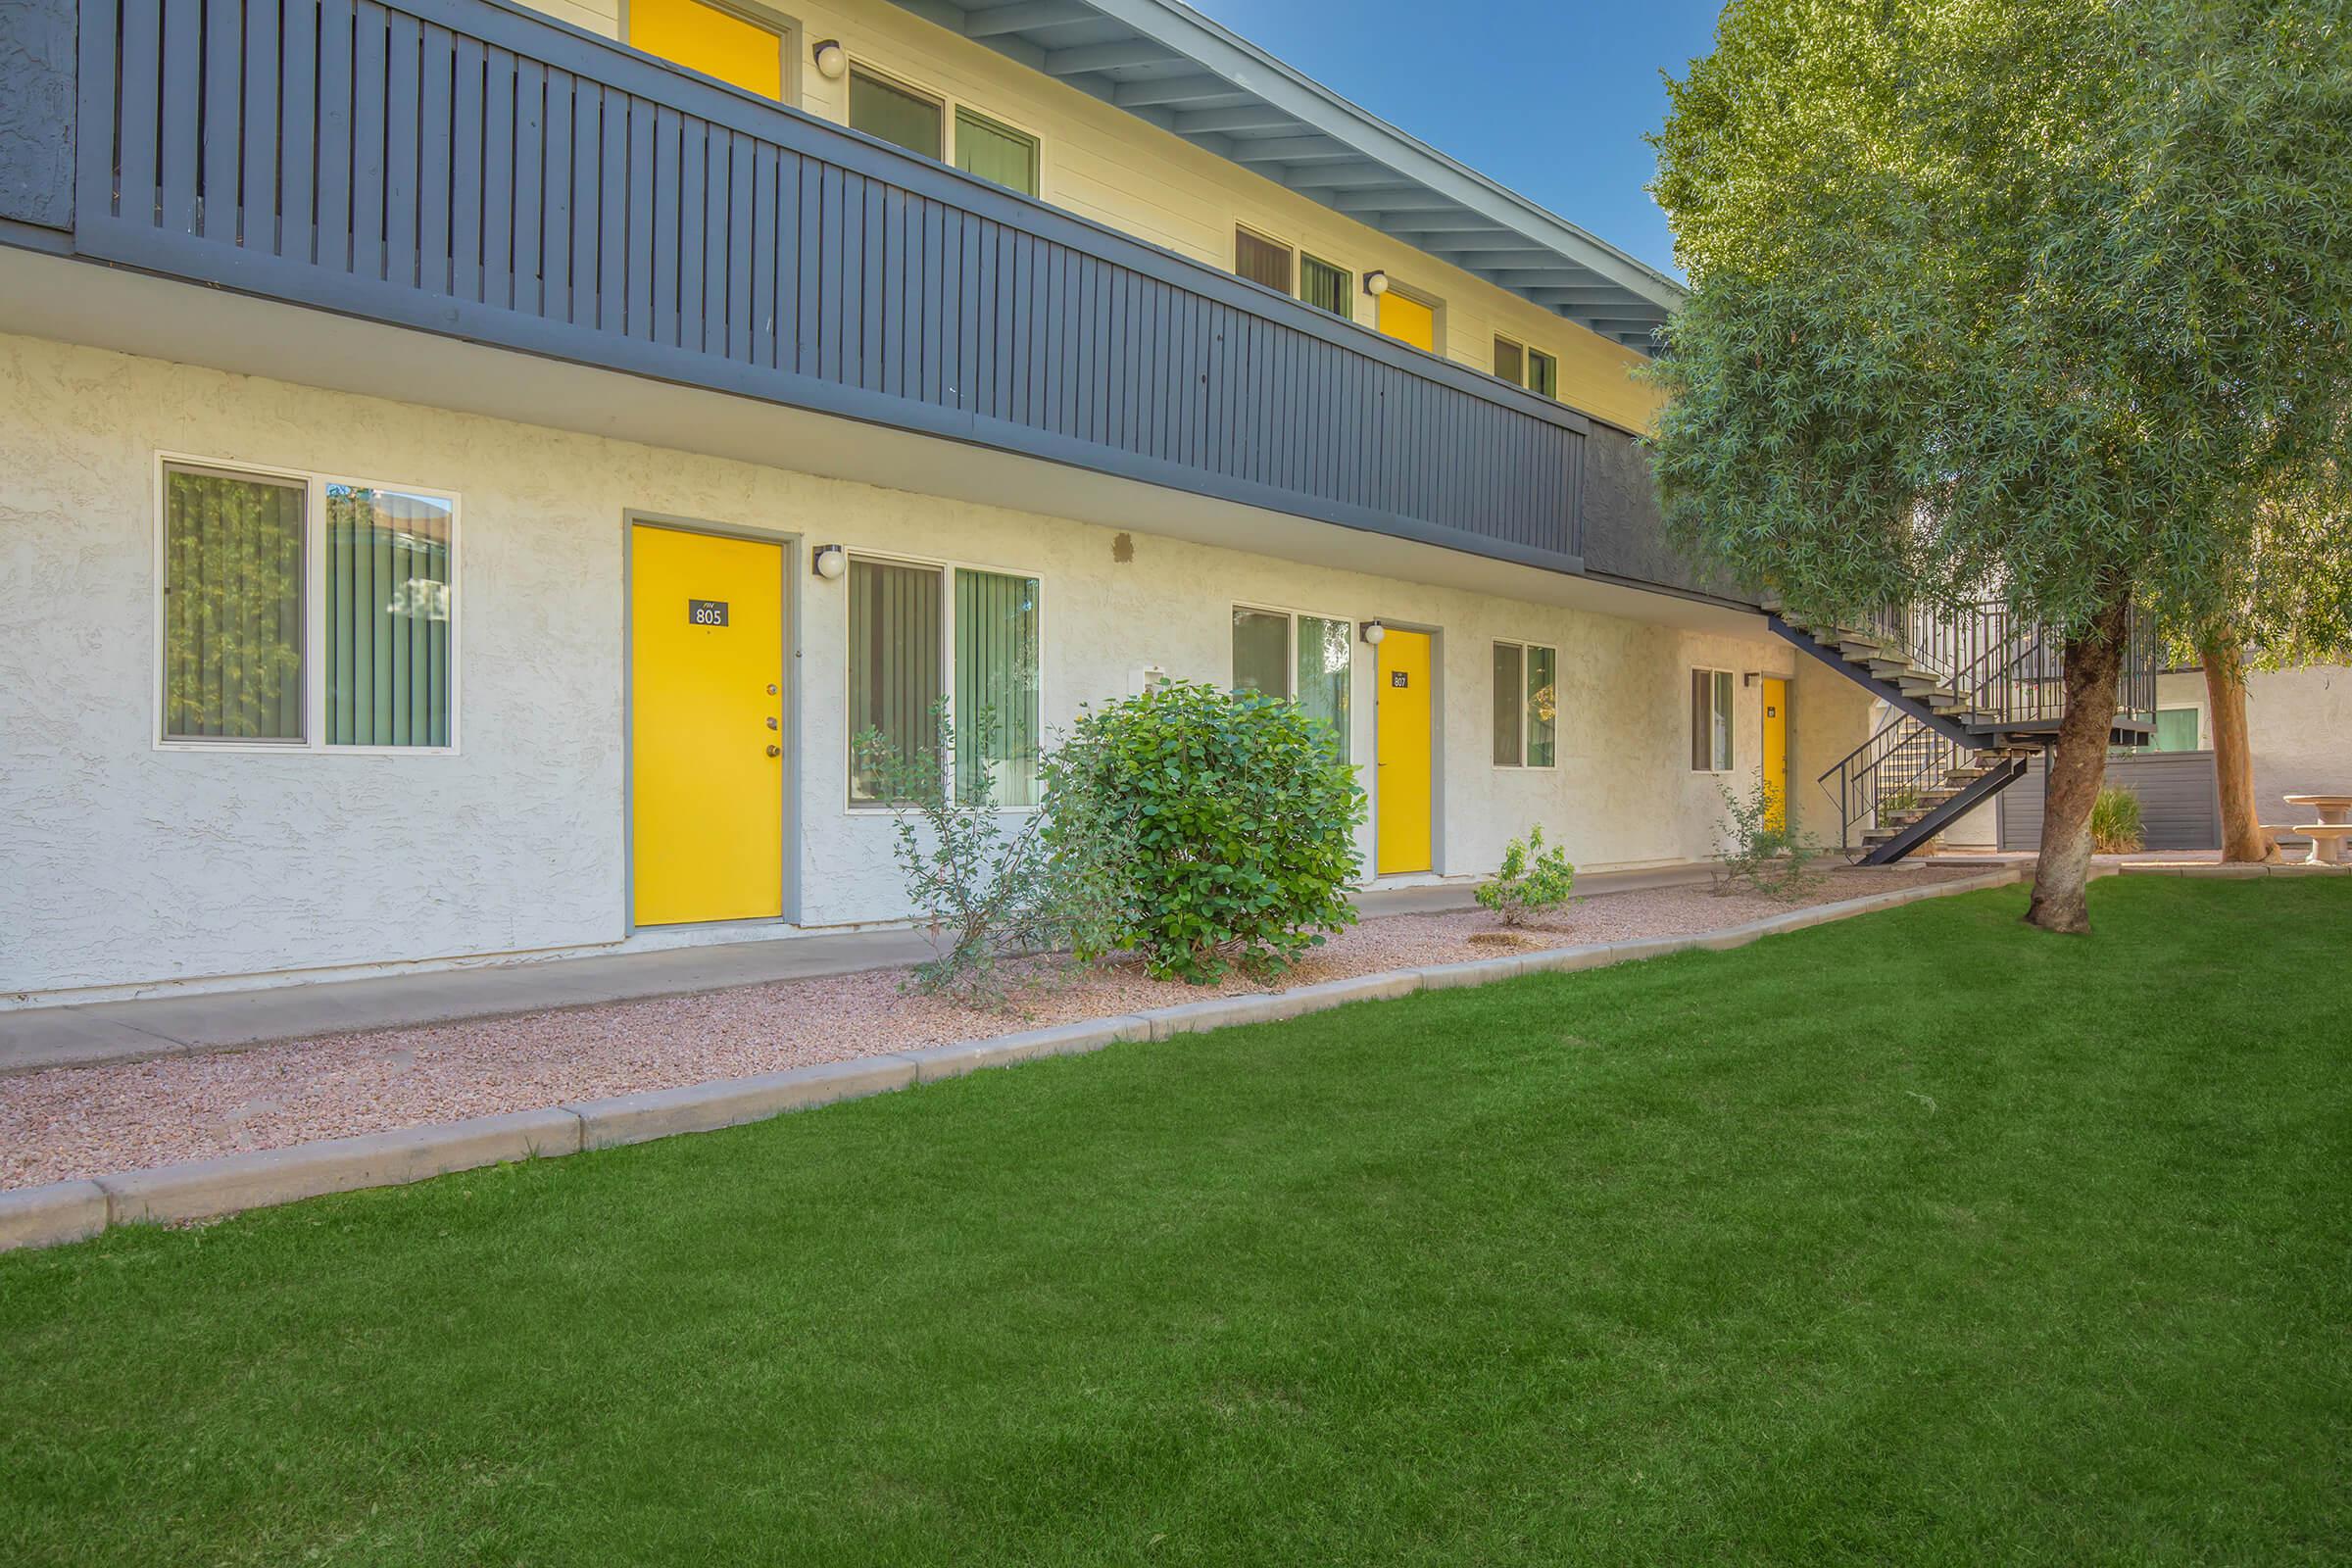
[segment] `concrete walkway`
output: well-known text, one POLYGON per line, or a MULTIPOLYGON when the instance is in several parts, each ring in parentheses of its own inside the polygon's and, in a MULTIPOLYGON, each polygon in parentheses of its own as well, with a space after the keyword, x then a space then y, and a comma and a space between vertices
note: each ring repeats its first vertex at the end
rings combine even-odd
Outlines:
MULTIPOLYGON (((389 976, 0 1011, 0 1074, 224 1050, 320 1035, 477 1018, 734 988, 916 963, 932 956, 930 941, 917 930, 885 930, 822 934, 537 961, 527 960, 389 976)), ((1368 890, 1354 901, 1366 916, 1436 912, 1473 906, 1475 882, 1452 880, 1368 890)), ((1702 881, 1711 873, 1704 865, 1580 876, 1578 893, 1599 894, 1702 881)))

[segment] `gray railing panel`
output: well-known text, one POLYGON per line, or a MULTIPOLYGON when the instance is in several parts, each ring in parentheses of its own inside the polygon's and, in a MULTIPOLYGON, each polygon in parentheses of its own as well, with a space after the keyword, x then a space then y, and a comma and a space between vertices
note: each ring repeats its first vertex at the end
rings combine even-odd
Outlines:
MULTIPOLYGON (((2155 851, 2208 851, 2220 848, 2218 791, 2213 753, 2208 752, 2143 753, 2109 757, 2105 782, 2132 789, 2141 801, 2145 849, 2155 851)), ((1998 840, 2003 851, 2033 851, 2039 845, 2048 763, 2046 754, 1999 798, 1998 840)))
POLYGON ((319 308, 966 440, 1347 524, 1559 568, 1577 568, 1587 420, 1572 411, 1193 263, 827 123, 663 67, 633 51, 490 0, 80 0, 74 247, 85 255, 319 308))

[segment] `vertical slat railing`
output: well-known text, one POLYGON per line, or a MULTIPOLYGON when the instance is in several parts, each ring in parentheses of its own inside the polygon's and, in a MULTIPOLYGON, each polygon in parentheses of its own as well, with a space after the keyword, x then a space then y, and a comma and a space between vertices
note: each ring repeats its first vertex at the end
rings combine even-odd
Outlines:
POLYGON ((887 411, 811 390, 809 382, 938 412, 912 428, 954 430, 1083 462, 1092 451, 1120 455, 1180 485, 1186 469, 1247 491, 1409 521, 1548 560, 1577 555, 1582 417, 1217 275, 935 167, 480 0, 84 0, 85 27, 117 39, 82 146, 110 197, 75 235, 86 254, 408 324, 452 323, 467 335, 885 419, 887 411))

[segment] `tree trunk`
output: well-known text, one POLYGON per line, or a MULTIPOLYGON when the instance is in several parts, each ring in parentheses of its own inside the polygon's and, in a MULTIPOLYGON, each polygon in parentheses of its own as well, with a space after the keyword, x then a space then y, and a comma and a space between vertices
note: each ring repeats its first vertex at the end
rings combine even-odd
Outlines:
POLYGON ((2241 648, 2228 636, 2215 636, 2198 647, 2208 688, 2222 832, 2222 859, 2226 862, 2275 862, 2282 858, 2276 840, 2260 826, 2248 734, 2246 674, 2241 648))
POLYGON ((2040 847, 2027 922, 2054 932, 2087 933, 2086 886, 2092 852, 2089 820, 2104 778, 2129 618, 2129 591, 2117 594, 2064 648, 2064 681, 2067 705, 2049 763, 2040 847))

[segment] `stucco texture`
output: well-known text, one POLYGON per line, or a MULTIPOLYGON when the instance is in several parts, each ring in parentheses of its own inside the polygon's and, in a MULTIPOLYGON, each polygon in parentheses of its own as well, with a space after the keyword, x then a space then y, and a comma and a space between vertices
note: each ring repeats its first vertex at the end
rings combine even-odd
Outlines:
MULTIPOLYGON (((1230 612, 1237 602, 1436 629, 1441 651, 1440 872, 1490 870, 1507 838, 1537 821, 1589 868, 1701 858, 1715 849, 1716 778, 1689 769, 1688 670, 1695 664, 1797 674, 1790 777, 1803 813, 1812 775, 1863 737, 1867 704, 1832 675, 1812 676, 1770 635, 1715 636, 1137 535, 1121 550, 1111 529, 638 445, 19 337, 0 337, 0 806, 11 825, 0 869, 0 993, 50 1001, 80 989, 591 947, 625 938, 623 518, 632 511, 1040 576, 1048 728, 1068 724, 1081 703, 1124 694, 1142 666, 1220 684, 1230 678, 1230 612), (461 498, 458 751, 453 755, 202 753, 155 746, 156 467, 160 451, 455 491, 461 498), (1495 769, 1489 760, 1491 640, 1551 643, 1561 654, 1560 763, 1555 769, 1495 769)), ((887 819, 846 807, 845 592, 801 570, 792 577, 801 701, 788 754, 802 798, 799 845, 789 848, 801 925, 828 926, 904 917, 887 819)), ((1753 778, 1761 731, 1758 688, 1740 686, 1737 785, 1753 778)), ((1373 661, 1357 645, 1353 756, 1373 755, 1373 661)))

